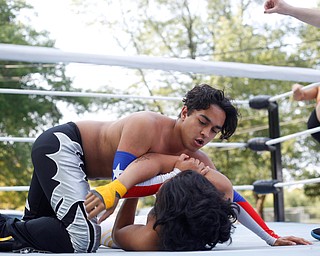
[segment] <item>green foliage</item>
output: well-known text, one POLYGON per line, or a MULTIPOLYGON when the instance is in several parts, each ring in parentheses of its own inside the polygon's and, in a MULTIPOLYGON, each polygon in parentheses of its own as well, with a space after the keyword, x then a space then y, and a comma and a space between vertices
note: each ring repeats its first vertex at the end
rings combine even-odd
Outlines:
MULTIPOLYGON (((62 110, 59 104, 62 103, 73 107, 79 113, 87 111, 91 105, 93 101, 87 98, 74 98, 47 96, 24 95, 0 94, 0 136, 35 137, 46 128, 57 124, 63 115, 62 110)), ((59 64, 44 64, 0 61, 0 88, 21 89, 30 89, 60 91, 81 91, 72 87, 72 80, 65 73, 65 65, 59 64)), ((27 18, 22 15, 24 10, 32 8, 24 2, 26 1, 16 0, 6 1, 0 0, 0 43, 23 45, 33 45, 49 47, 54 47, 54 42, 46 31, 37 31, 28 25, 27 18)), ((31 147, 31 143, 16 143, 0 142, 0 186, 29 185, 32 173, 32 166, 30 158, 31 147)), ((0 201, 0 208, 15 208, 25 204, 26 193, 17 192, 3 192, 0 201)))
MULTIPOLYGON (((92 11, 93 6, 112 4, 119 6, 119 15, 109 16, 103 11, 100 16, 97 9, 87 22, 92 24, 99 25, 109 33, 113 34, 120 47, 128 54, 183 58, 199 60, 251 63, 282 66, 315 67, 319 66, 319 42, 320 30, 310 26, 291 26, 289 22, 270 26, 257 27, 254 21, 250 19, 251 8, 261 5, 263 1, 252 1, 246 0, 228 1, 212 0, 187 1, 147 0, 124 1, 95 0, 96 5, 89 1, 75 1, 75 8, 80 12, 92 11), (296 38, 297 44, 287 43, 289 38, 296 38)), ((157 111, 172 116, 177 116, 181 106, 175 102, 127 100, 95 100, 93 106, 88 98, 63 98, 31 96, 0 95, 0 135, 33 136, 45 127, 57 123, 62 114, 57 104, 61 101, 71 104, 80 112, 86 111, 91 106, 94 110, 101 108, 121 116, 134 111, 149 110, 157 111), (20 103, 12 107, 15 100, 20 103)), ((181 96, 196 84, 207 83, 225 91, 232 99, 247 100, 257 95, 277 95, 291 90, 291 82, 215 76, 187 73, 141 70, 131 72, 138 78, 125 93, 173 96, 181 96)), ((18 88, 75 91, 69 78, 65 76, 65 67, 61 65, 46 65, 0 62, 0 88, 18 88), (20 65, 19 68, 8 68, 7 64, 20 65)), ((204 148, 220 171, 226 174, 235 185, 250 184, 259 179, 270 179, 270 152, 255 152, 243 149, 221 150, 213 148, 204 148)), ((55 43, 48 38, 48 33, 35 31, 17 18, 20 11, 28 7, 23 1, 0 1, 0 42, 7 43, 37 45, 52 47, 55 43)), ((319 144, 309 137, 284 142, 281 146, 283 157, 282 165, 286 176, 301 179, 314 173, 319 167, 319 144)), ((268 116, 266 110, 254 110, 238 105, 241 116, 238 130, 229 142, 245 142, 254 137, 269 137, 268 116)), ((286 100, 279 102, 281 135, 291 134, 306 129, 307 118, 314 107, 314 102, 299 103, 286 100)), ((30 150, 30 145, 15 144, 12 149, 7 144, 1 144, 0 163, 1 169, 6 171, 0 173, 1 183, 8 176, 8 171, 22 170, 23 185, 29 184, 27 178, 31 176, 30 160, 24 154, 30 150)), ((108 93, 124 93, 119 89, 111 89, 106 87, 101 91, 108 93)), ((13 177, 4 184, 16 184, 13 177)))
MULTIPOLYGON (((263 1, 251 1, 247 0, 227 1, 210 0, 190 1, 142 0, 129 3, 121 0, 117 3, 120 8, 121 19, 103 18, 103 14, 96 16, 102 26, 113 31, 114 38, 127 53, 132 54, 196 59, 201 60, 234 62, 297 67, 316 67, 319 63, 319 29, 309 26, 293 26, 289 23, 282 22, 273 26, 267 24, 259 28, 250 17, 251 9, 260 5, 262 16, 263 1), (288 38, 294 38, 304 43, 290 44, 288 38)), ((138 70, 137 74, 142 78, 130 88, 133 92, 148 91, 150 95, 158 95, 175 96, 184 95, 187 90, 200 83, 207 83, 224 90, 231 98, 239 100, 247 100, 257 95, 277 95, 291 90, 292 82, 202 75, 196 74, 180 74, 176 72, 169 72, 138 70)), ((224 173, 232 180, 233 184, 252 184, 256 179, 271 179, 270 152, 256 152, 241 149, 221 150, 214 148, 203 149, 210 155, 218 169, 224 173)), ((283 166, 285 173, 288 177, 301 178, 307 174, 319 168, 319 146, 310 137, 287 141, 282 144, 283 166)), ((255 110, 239 106, 241 116, 237 132, 229 142, 245 142, 254 137, 269 137, 268 113, 264 110, 255 110)), ((279 103, 281 136, 305 130, 307 118, 314 105, 307 106, 306 103, 300 103, 284 100, 279 103)), ((156 102, 140 104, 136 101, 134 110, 148 109, 155 110, 171 115, 177 115, 179 108, 171 104, 156 102)), ((125 111, 130 111, 128 107, 122 106, 125 111)), ((97 2, 112 3, 104 0, 97 2)), ((94 23, 94 19, 88 22, 94 23)))

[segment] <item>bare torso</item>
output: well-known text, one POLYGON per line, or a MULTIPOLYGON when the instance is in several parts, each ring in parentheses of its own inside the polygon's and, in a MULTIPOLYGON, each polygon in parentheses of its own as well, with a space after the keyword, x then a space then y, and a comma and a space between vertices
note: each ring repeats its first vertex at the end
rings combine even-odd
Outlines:
POLYGON ((111 178, 112 174, 112 167, 114 156, 117 150, 129 152, 137 157, 149 152, 174 155, 179 155, 185 153, 195 157, 197 154, 194 152, 186 152, 185 147, 181 144, 181 140, 179 136, 179 130, 175 128, 176 124, 176 120, 157 113, 149 112, 138 112, 116 121, 107 122, 87 121, 81 121, 76 123, 80 131, 81 135, 85 158, 86 171, 89 179, 102 179, 111 178))

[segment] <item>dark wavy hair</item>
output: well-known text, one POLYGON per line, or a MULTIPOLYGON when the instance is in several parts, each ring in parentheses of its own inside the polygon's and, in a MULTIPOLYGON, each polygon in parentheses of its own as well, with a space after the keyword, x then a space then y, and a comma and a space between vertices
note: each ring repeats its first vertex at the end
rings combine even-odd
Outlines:
POLYGON ((218 243, 223 243, 230 240, 231 244, 231 234, 234 228, 233 224, 237 219, 236 215, 237 205, 223 198, 223 194, 216 189, 205 177, 194 171, 188 170, 182 172, 167 182, 163 184, 157 195, 153 213, 156 220, 153 228, 160 227, 157 230, 160 240, 159 249, 166 251, 183 251, 210 250, 218 243))
POLYGON ((226 119, 221 131, 220 139, 228 139, 235 131, 237 127, 238 123, 238 118, 239 114, 236 108, 232 104, 230 100, 225 96, 223 91, 212 87, 206 84, 202 84, 196 86, 188 92, 185 96, 182 101, 188 110, 188 116, 195 110, 201 110, 208 109, 212 105, 216 105, 220 107, 226 114, 226 119))

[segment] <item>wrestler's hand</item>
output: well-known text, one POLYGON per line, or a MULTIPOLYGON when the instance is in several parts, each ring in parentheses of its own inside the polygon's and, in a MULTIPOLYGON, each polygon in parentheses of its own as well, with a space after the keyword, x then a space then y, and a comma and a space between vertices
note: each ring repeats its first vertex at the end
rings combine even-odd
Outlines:
POLYGON ((270 13, 268 14, 274 13, 283 14, 287 14, 288 10, 290 7, 290 5, 285 2, 281 0, 267 0, 264 5, 265 13, 270 13))
POLYGON ((204 176, 210 172, 215 171, 216 171, 216 170, 215 166, 214 168, 212 168, 208 166, 205 167, 205 168, 200 171, 200 175, 201 174, 204 176))
POLYGON ((116 208, 118 204, 119 200, 119 198, 117 198, 116 197, 115 202, 112 208, 106 209, 104 213, 100 216, 98 220, 98 224, 99 224, 109 217, 114 211, 116 208))
POLYGON ((303 86, 299 84, 294 84, 292 87, 293 96, 294 100, 299 101, 304 99, 304 94, 303 90, 301 90, 303 86))
POLYGON ((106 211, 99 222, 103 221, 106 218, 111 214, 112 214, 114 210, 117 205, 119 198, 121 198, 127 193, 127 189, 119 179, 116 179, 105 185, 96 187, 95 189, 91 190, 89 194, 87 195, 84 203, 89 219, 95 217, 104 210, 106 211))
POLYGON ((174 167, 177 168, 182 171, 187 170, 193 170, 199 172, 206 167, 205 166, 200 160, 194 158, 190 158, 189 156, 185 154, 181 154, 174 167))
POLYGON ((106 210, 104 202, 101 199, 91 192, 90 191, 88 195, 87 195, 84 203, 86 211, 88 214, 88 219, 91 219, 98 216, 100 213, 104 212, 100 218, 99 217, 98 223, 100 223, 108 217, 113 213, 118 203, 119 199, 116 197, 114 204, 111 208, 107 209, 106 210))
POLYGON ((274 245, 275 246, 282 246, 299 245, 311 245, 312 243, 302 238, 293 236, 287 236, 285 237, 281 237, 277 239, 274 245))

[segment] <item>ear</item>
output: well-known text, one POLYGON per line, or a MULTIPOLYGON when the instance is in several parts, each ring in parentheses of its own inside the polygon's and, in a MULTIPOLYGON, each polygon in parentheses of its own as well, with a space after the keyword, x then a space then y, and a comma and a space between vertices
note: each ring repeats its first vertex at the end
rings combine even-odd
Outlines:
POLYGON ((187 106, 183 106, 181 112, 181 119, 184 120, 187 116, 188 110, 187 106))

